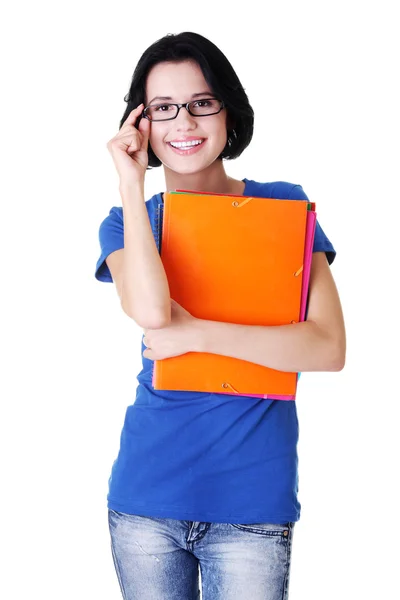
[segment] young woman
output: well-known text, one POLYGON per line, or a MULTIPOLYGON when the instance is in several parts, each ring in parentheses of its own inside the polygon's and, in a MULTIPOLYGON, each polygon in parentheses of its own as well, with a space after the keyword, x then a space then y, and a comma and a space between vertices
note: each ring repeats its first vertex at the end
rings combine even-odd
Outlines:
POLYGON ((208 393, 157 391, 151 385, 152 361, 192 352, 208 352, 235 357, 279 370, 293 372, 342 370, 345 360, 345 329, 339 296, 329 267, 336 255, 332 245, 317 222, 306 322, 276 327, 257 327, 197 319, 170 297, 168 282, 155 240, 157 207, 164 201, 161 192, 145 202, 144 183, 147 167, 164 166, 165 190, 186 189, 227 194, 301 200, 308 199, 301 186, 284 182, 262 183, 248 179, 236 180, 225 173, 224 159, 237 158, 251 141, 253 130, 253 110, 233 68, 221 51, 212 43, 198 34, 188 32, 161 38, 144 52, 134 72, 119 132, 107 145, 119 175, 122 207, 113 207, 100 226, 101 255, 96 266, 96 279, 115 283, 123 310, 144 330, 142 348, 143 360, 134 403, 127 408, 121 436, 120 449, 109 480, 108 513, 113 558, 123 597, 130 600, 191 600, 199 597, 201 584, 203 600, 280 600, 288 598, 289 577, 293 529, 300 516, 297 464, 298 425, 295 402, 208 393))

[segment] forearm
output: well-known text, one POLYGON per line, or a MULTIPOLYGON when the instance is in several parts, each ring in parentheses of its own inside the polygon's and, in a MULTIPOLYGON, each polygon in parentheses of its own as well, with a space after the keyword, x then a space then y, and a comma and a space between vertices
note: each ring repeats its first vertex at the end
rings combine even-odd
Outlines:
POLYGON ((144 188, 138 184, 138 187, 120 188, 120 192, 123 205, 124 229, 124 252, 121 303, 124 311, 142 327, 149 328, 156 328, 165 326, 171 320, 171 311, 170 294, 168 282, 162 261, 155 242, 144 199, 144 188))
POLYGON ((288 325, 274 326, 252 326, 235 324, 204 320, 199 320, 198 325, 199 333, 197 337, 198 342, 197 351, 224 355, 244 360, 281 371, 292 372, 323 371, 334 371, 341 370, 339 346, 319 328, 315 322, 307 321, 288 325))

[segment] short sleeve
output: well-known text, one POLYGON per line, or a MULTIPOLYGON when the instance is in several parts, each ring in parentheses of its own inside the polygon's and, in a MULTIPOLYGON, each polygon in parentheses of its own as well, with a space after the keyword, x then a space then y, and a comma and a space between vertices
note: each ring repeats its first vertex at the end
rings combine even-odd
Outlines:
POLYGON ((313 252, 325 252, 330 266, 333 262, 336 255, 336 252, 332 244, 328 238, 325 234, 317 219, 316 224, 315 235, 314 239, 313 252))
MULTIPOLYGON (((330 266, 333 262, 336 255, 336 251, 320 225, 317 217, 316 225, 313 249, 313 252, 325 252, 330 266)), ((294 185, 291 190, 289 198, 291 199, 304 200, 309 200, 303 189, 301 185, 294 185)))
POLYGON ((123 216, 122 207, 113 207, 110 211, 108 216, 104 219, 100 225, 99 232, 99 240, 101 251, 101 253, 96 265, 95 276, 97 280, 107 282, 113 282, 112 276, 105 260, 109 254, 116 250, 120 249, 124 247, 124 237, 123 216))

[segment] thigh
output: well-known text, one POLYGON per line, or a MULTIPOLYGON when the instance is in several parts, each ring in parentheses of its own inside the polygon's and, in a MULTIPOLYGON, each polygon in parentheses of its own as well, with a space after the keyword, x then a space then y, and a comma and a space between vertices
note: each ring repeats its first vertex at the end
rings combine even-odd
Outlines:
POLYGON ((262 523, 254 524, 231 524, 213 523, 202 541, 203 545, 197 548, 195 554, 200 561, 202 588, 202 600, 288 600, 291 551, 294 522, 283 524, 262 523))
POLYGON ((199 600, 199 570, 198 561, 194 555, 179 546, 179 542, 174 539, 174 524, 173 520, 125 514, 108 509, 108 517, 113 560, 119 583, 124 600, 199 600))

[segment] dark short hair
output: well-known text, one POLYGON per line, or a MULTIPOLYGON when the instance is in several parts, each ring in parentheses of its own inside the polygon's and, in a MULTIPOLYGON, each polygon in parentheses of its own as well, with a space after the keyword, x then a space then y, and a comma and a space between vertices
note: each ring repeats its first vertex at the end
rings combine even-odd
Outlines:
MULTIPOLYGON (((120 129, 131 111, 141 103, 145 101, 145 86, 150 69, 160 62, 180 62, 190 60, 195 61, 201 69, 205 79, 214 94, 225 103, 227 112, 227 143, 218 159, 233 159, 238 157, 249 144, 253 136, 254 118, 254 113, 244 89, 230 62, 218 47, 210 41, 199 34, 191 32, 184 32, 177 34, 168 34, 155 42, 143 53, 134 71, 129 91, 124 98, 127 106, 120 123, 120 129)), ((148 144, 149 167, 161 166, 161 162, 148 144)), ((135 123, 136 128, 141 117, 135 123)))

